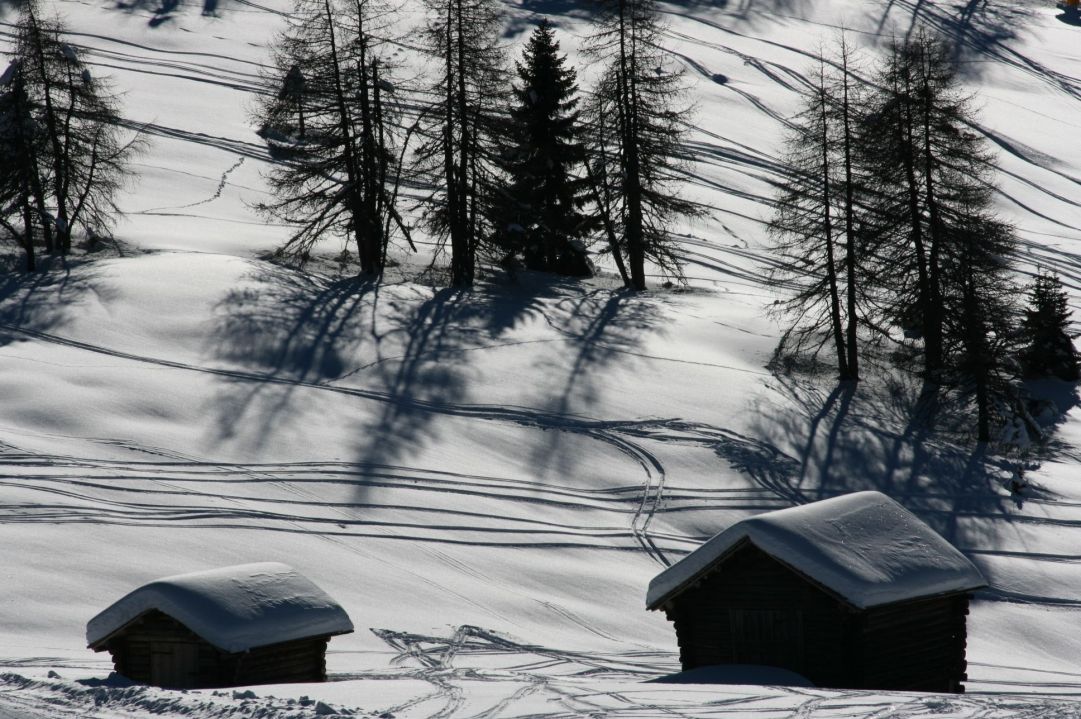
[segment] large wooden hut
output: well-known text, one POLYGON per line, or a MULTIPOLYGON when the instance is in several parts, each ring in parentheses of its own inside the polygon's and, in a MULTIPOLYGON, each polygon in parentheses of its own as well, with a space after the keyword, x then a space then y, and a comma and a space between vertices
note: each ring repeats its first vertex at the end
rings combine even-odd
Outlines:
POLYGON ((977 568, 947 541, 899 504, 879 492, 859 492, 792 508, 763 513, 732 525, 650 582, 646 608, 664 611, 675 627, 683 670, 716 665, 766 665, 795 671, 820 687, 961 692, 966 675, 966 622, 970 592, 987 585, 977 568))
POLYGON ((163 578, 132 591, 92 619, 87 626, 87 641, 90 649, 110 652, 117 672, 135 681, 167 688, 207 688, 272 683, 325 681, 325 652, 330 637, 354 631, 346 612, 312 582, 284 564, 267 562, 235 566, 163 578))

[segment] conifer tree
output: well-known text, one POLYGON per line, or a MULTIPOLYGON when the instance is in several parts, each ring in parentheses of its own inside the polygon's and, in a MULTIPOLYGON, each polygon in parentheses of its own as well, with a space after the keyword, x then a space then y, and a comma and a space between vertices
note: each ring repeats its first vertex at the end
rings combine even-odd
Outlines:
POLYGON ((1021 345, 1020 360, 1023 374, 1027 377, 1055 377, 1068 381, 1075 381, 1081 378, 1077 352, 1069 332, 1070 314, 1067 295, 1058 276, 1053 273, 1040 272, 1028 289, 1029 301, 1022 323, 1020 341, 1021 345))
POLYGON ((790 174, 783 180, 769 227, 773 243, 773 260, 769 269, 769 281, 787 296, 773 305, 773 313, 791 321, 778 347, 778 354, 815 354, 827 343, 833 346, 840 380, 858 379, 858 349, 856 342, 858 284, 864 280, 857 256, 854 157, 858 151, 854 131, 859 112, 853 100, 858 91, 849 80, 847 47, 841 44, 842 69, 839 75, 829 72, 825 56, 819 55, 815 84, 806 91, 802 109, 795 119, 786 142, 785 158, 790 174))
POLYGON ((494 198, 499 218, 496 229, 496 243, 505 251, 522 257, 527 268, 571 275, 588 275, 590 271, 581 241, 589 229, 589 221, 581 209, 587 201, 587 182, 575 173, 586 158, 578 122, 576 73, 561 54, 551 24, 545 19, 533 32, 516 67, 518 81, 513 88, 514 99, 505 133, 506 142, 501 164, 509 179, 507 188, 494 198))
POLYGON ((28 268, 35 265, 34 247, 38 230, 45 253, 69 254, 75 229, 81 229, 92 237, 106 234, 119 212, 115 199, 127 176, 127 162, 142 144, 139 137, 123 140, 117 101, 103 78, 94 77, 74 46, 63 40, 66 31, 59 19, 44 19, 36 2, 29 0, 21 8, 15 31, 14 59, 0 81, 0 151, 9 159, 0 182, 0 194, 6 201, 0 205, 1 225, 25 248, 28 268))
POLYGON ((994 422, 1002 420, 1015 400, 1012 384, 1016 376, 1010 358, 1016 315, 1014 303, 1015 289, 1011 278, 1009 257, 1014 251, 1015 240, 1012 228, 986 212, 969 209, 966 224, 951 228, 950 250, 943 259, 943 275, 949 278, 942 286, 943 347, 944 365, 938 379, 970 395, 976 404, 976 433, 978 441, 990 441, 994 422))
POLYGON ((682 279, 682 262, 669 232, 670 224, 676 217, 698 215, 700 208, 680 195, 673 182, 682 161, 680 146, 689 122, 689 109, 681 105, 682 79, 681 69, 671 66, 661 48, 662 25, 654 0, 598 0, 597 30, 590 38, 589 53, 605 65, 589 105, 589 160, 588 173, 609 246, 627 286, 638 291, 646 288, 646 261, 654 263, 666 276, 682 279))
POLYGON ((873 83, 878 89, 866 114, 868 142, 862 144, 863 157, 877 181, 866 199, 874 206, 875 253, 882 268, 877 274, 891 306, 884 311, 923 341, 924 373, 931 380, 948 365, 944 296, 958 279, 948 273, 961 267, 955 255, 958 251, 958 238, 965 237, 966 225, 991 222, 987 215, 992 202, 994 160, 983 139, 970 129, 976 120, 970 97, 962 93, 949 50, 942 42, 921 29, 912 39, 894 42, 873 83))
POLYGON ((387 37, 392 33, 393 13, 379 0, 360 0, 343 4, 333 0, 298 0, 294 14, 295 20, 275 44, 275 71, 267 78, 268 92, 263 95, 255 114, 260 130, 280 160, 267 174, 275 199, 257 206, 263 213, 297 228, 278 253, 304 260, 320 240, 333 237, 354 243, 362 274, 380 274, 385 264, 388 246, 398 233, 412 246, 410 232, 397 209, 398 188, 402 175, 401 153, 406 141, 401 131, 387 37))
POLYGON ((989 440, 997 408, 1013 403, 1009 354, 1015 311, 1010 269, 1015 242, 1013 227, 993 216, 994 157, 973 127, 977 124, 970 97, 962 93, 950 51, 943 41, 920 29, 910 40, 894 42, 873 83, 875 88, 860 154, 876 183, 865 194, 874 241, 872 251, 878 265, 873 273, 882 299, 880 322, 897 321, 923 340, 923 377, 932 382, 970 390, 976 401, 978 439, 989 440))
POLYGON ((483 240, 492 234, 494 213, 492 205, 497 175, 496 158, 500 114, 505 108, 505 73, 503 51, 498 42, 502 28, 502 16, 496 0, 426 0, 429 20, 424 35, 428 51, 436 68, 430 103, 424 112, 430 120, 416 154, 417 167, 427 174, 434 189, 426 199, 425 220, 442 242, 449 242, 451 283, 455 287, 470 287, 474 281, 478 250, 483 240))
POLYGON ((26 260, 26 270, 36 270, 34 206, 31 184, 35 183, 40 190, 42 172, 37 160, 40 153, 41 140, 30 115, 24 75, 20 71, 21 60, 15 58, 0 78, 0 225, 13 240, 23 248, 26 260))

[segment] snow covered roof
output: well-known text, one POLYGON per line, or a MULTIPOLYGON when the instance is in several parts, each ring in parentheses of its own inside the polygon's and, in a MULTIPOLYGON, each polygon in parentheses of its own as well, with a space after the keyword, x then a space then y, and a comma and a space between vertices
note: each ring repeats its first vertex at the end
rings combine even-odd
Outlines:
POLYGON ((745 539, 784 564, 815 581, 860 609, 927 596, 973 590, 988 585, 977 568, 946 540, 894 500, 876 491, 864 491, 761 514, 735 523, 650 581, 646 608, 656 609, 712 570, 734 548, 745 539))
POLYGON ((178 621, 211 644, 228 653, 244 651, 255 647, 309 637, 343 634, 353 632, 353 626, 345 610, 312 582, 284 563, 267 562, 239 565, 167 577, 152 582, 129 593, 89 621, 86 632, 87 643, 92 648, 148 611, 158 610, 178 621))

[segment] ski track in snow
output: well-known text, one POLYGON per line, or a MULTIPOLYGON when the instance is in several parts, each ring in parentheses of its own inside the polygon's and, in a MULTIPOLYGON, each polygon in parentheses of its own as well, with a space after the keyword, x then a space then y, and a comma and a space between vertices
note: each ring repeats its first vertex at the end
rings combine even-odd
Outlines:
MULTIPOLYGON (((446 719, 511 716, 541 719, 668 716, 683 719, 714 717, 754 717, 764 719, 908 719, 939 717, 958 719, 1073 719, 1081 715, 1078 703, 1058 699, 1011 695, 931 695, 766 687, 664 687, 633 682, 657 667, 649 654, 621 656, 586 655, 515 643, 478 627, 462 626, 446 637, 418 635, 379 629, 372 630, 398 654, 387 671, 329 677, 334 682, 364 681, 383 686, 402 680, 420 680, 433 688, 389 704, 377 698, 367 706, 330 705, 330 710, 359 716, 446 719), (456 668, 457 659, 504 660, 498 669, 456 668)), ((183 716, 205 719, 257 717, 263 719, 307 719, 319 716, 315 702, 274 697, 274 688, 255 688, 254 698, 235 699, 229 690, 173 692, 140 686, 114 686, 96 681, 33 680, 12 672, 0 673, 0 719, 24 719, 27 715, 56 717, 183 716)))
MULTIPOLYGON (((0 486, 32 499, 6 502, 0 511, 0 523, 99 523, 124 525, 214 527, 349 537, 371 537, 481 546, 518 546, 645 551, 663 564, 663 552, 681 554, 701 539, 651 534, 650 527, 657 514, 720 508, 754 510, 787 506, 774 489, 746 490, 664 487, 663 466, 636 443, 614 435, 601 434, 598 440, 617 445, 642 467, 646 484, 602 489, 572 487, 546 481, 474 476, 406 467, 342 463, 232 464, 207 461, 120 461, 23 453, 9 444, 0 455, 0 486), (395 490, 394 498, 416 496, 415 502, 334 502, 323 489, 342 485, 395 490), (470 496, 497 504, 493 510, 469 511, 438 506, 438 495, 470 496), (573 514, 557 523, 531 517, 530 506, 552 506, 573 514), (424 518, 413 522, 371 519, 379 513, 413 512, 424 518), (591 517, 576 526, 573 513, 594 513, 610 517, 607 522, 591 517), (279 497, 268 493, 270 486, 281 490, 279 497)), ((711 442, 707 437, 671 433, 681 425, 670 421, 644 430, 637 427, 631 436, 663 441, 711 442)), ((102 443, 179 459, 181 455, 158 449, 145 449, 115 440, 97 440, 102 443)), ((700 426, 692 431, 707 435, 700 426)))
MULTIPOLYGON (((723 509, 757 511, 809 501, 794 481, 801 464, 773 444, 720 427, 676 419, 600 419, 522 407, 428 402, 373 390, 220 367, 205 367, 120 351, 6 323, 2 331, 137 364, 214 375, 233 381, 282 385, 441 415, 579 435, 614 448, 637 470, 640 481, 598 490, 519 478, 472 475, 399 465, 337 462, 260 464, 219 462, 103 437, 94 441, 156 458, 126 461, 32 453, 8 444, 0 454, 0 487, 17 499, 0 505, 0 524, 85 523, 283 532, 311 535, 377 561, 387 561, 347 540, 359 537, 412 542, 461 572, 488 581, 483 569, 450 557, 439 546, 543 547, 644 553, 663 568, 704 540, 657 530, 665 514, 723 509), (747 476, 753 486, 743 489, 681 487, 672 483, 655 448, 666 445, 706 447, 747 476), (327 501, 327 489, 356 485, 393 490, 394 502, 327 501), (439 505, 447 496, 474 496, 486 509, 471 511, 439 505), (561 509, 567 521, 547 522, 530 511, 539 506, 561 509)), ((481 627, 465 625, 444 637, 385 628, 371 630, 397 654, 388 671, 333 675, 333 681, 418 679, 431 685, 431 691, 388 706, 358 707, 359 712, 430 718, 518 716, 559 717, 723 716, 903 719, 938 716, 972 719, 1081 717, 1080 705, 1044 697, 997 695, 937 696, 772 688, 723 688, 706 697, 628 683, 672 669, 672 654, 641 650, 615 654, 584 653, 522 643, 481 627), (484 712, 469 700, 476 683, 499 686, 484 712), (495 658, 496 669, 476 669, 495 658)), ((32 679, 13 673, 21 667, 68 667, 64 659, 43 656, 4 660, 0 682, 0 719, 30 716, 75 717, 157 716, 299 718, 315 716, 315 708, 268 696, 240 702, 229 696, 32 679)), ((70 32, 94 70, 171 79, 239 94, 261 92, 262 63, 224 54, 176 51, 102 35, 70 32)), ((738 31, 696 9, 671 6, 665 12, 684 23, 666 39, 738 59, 755 79, 794 92, 808 83, 803 71, 814 59, 807 50, 738 31), (703 26, 709 37, 684 33, 688 22, 703 26), (747 45, 767 48, 769 60, 746 51, 747 45)), ((1081 101, 1081 78, 1044 65, 997 40, 981 39, 972 23, 977 2, 955 4, 956 15, 923 0, 890 0, 870 4, 881 35, 895 22, 910 30, 918 17, 963 39, 970 51, 1014 69, 1062 96, 1081 101)), ((978 129, 1012 161, 1002 172, 1001 195, 1022 214, 1076 233, 1076 201, 1060 188, 1081 186, 1081 179, 1056 168, 1054 160, 982 126, 978 129), (1016 195, 1018 187, 1040 194, 1039 206, 1016 195)), ((762 222, 738 209, 770 199, 729 183, 734 172, 767 186, 787 171, 777 158, 697 126, 686 149, 693 162, 684 175, 693 184, 740 200, 711 210, 762 222)), ((237 163, 224 171, 214 196, 182 206, 151 208, 141 214, 170 214, 217 200, 244 159, 268 160, 264 143, 177 127, 156 120, 126 120, 124 126, 164 141, 224 151, 237 163)), ((715 273, 729 286, 760 287, 763 252, 685 235, 679 252, 688 265, 715 273)), ((786 124, 786 114, 743 85, 707 86, 755 109, 765 123, 786 124)), ((1077 277, 1081 263, 1071 254, 1026 241, 1024 249, 1036 264, 1077 277)), ((1074 555, 974 548, 965 551, 1021 561, 1078 562, 1074 555)), ((1011 522, 1076 531, 1081 523, 1069 517, 1014 515, 1011 522)), ((710 64, 691 55, 672 52, 702 82, 718 83, 710 64)), ((603 639, 613 638, 555 602, 542 602, 550 610, 603 639)), ((246 0, 233 0, 229 12, 285 14, 246 0)), ((1000 589, 982 598, 1013 602, 1033 601, 1022 595, 1000 589)), ((1051 512, 1074 505, 1045 497, 1027 500, 1051 512)), ((0 39, 11 39, 10 24, 0 22, 0 39)))
MULTIPOLYGON (((718 428, 675 420, 601 420, 523 407, 449 404, 397 397, 389 393, 222 368, 205 367, 113 350, 52 334, 0 323, 1 330, 106 356, 185 371, 205 373, 264 384, 281 384, 323 392, 332 392, 371 401, 399 404, 407 402, 416 410, 483 421, 510 423, 531 429, 560 431, 588 437, 615 448, 641 469, 644 483, 623 500, 637 503, 631 513, 629 525, 634 541, 662 566, 670 564, 665 551, 687 552, 685 545, 677 549, 661 549, 649 528, 662 503, 667 505, 663 511, 684 511, 698 507, 665 493, 665 471, 659 459, 646 447, 646 441, 708 446, 759 481, 762 488, 775 493, 774 500, 804 500, 792 494, 784 478, 794 470, 795 461, 772 447, 718 428)), ((184 522, 220 527, 275 527, 274 521, 293 521, 296 514, 265 509, 218 508, 207 505, 159 508, 152 504, 109 499, 91 508, 69 509, 69 504, 8 507, 4 521, 108 521, 118 524, 184 522)), ((424 523, 413 526, 388 524, 398 529, 412 530, 410 534, 393 534, 393 538, 414 540, 426 536, 425 529, 487 534, 541 536, 547 539, 528 542, 462 539, 453 536, 430 540, 450 543, 505 546, 592 547, 592 540, 619 539, 626 532, 614 528, 609 532, 576 532, 568 528, 467 527, 458 525, 436 526, 424 523), (579 536, 581 541, 557 538, 579 536)), ((428 490, 497 497, 489 483, 477 489, 457 478, 432 482, 428 490)), ((550 494, 552 487, 546 483, 534 483, 529 490, 541 492, 543 499, 515 495, 514 501, 542 503, 570 507, 583 499, 550 494)), ((287 529, 328 535, 385 536, 355 530, 337 531, 321 525, 340 522, 328 517, 302 518, 303 530, 287 529)), ((79 500, 70 488, 40 485, 38 491, 79 500)), ((11 475, 19 478, 17 486, 27 487, 20 469, 11 475)), ((254 481, 263 481, 271 468, 262 468, 254 481)), ((635 548, 618 543, 601 545, 623 550, 635 548)), ((378 527, 380 522, 357 522, 366 527, 378 527)), ((316 494, 312 494, 314 506, 323 504, 316 494)), ((773 500, 758 508, 778 506, 773 500)), ((180 468, 169 468, 173 479, 180 468)))

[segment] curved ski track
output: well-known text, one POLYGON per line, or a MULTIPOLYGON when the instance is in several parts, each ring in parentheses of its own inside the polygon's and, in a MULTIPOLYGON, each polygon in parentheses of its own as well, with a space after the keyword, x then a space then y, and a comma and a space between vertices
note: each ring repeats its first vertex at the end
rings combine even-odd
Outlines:
MULTIPOLYGON (((245 381, 296 387, 385 403, 408 403, 413 410, 585 436, 613 447, 641 469, 643 484, 620 491, 614 512, 628 516, 629 531, 609 524, 596 531, 586 527, 545 527, 521 521, 513 526, 480 528, 466 524, 437 524, 359 520, 343 529, 334 518, 298 514, 299 506, 237 507, 214 507, 212 502, 165 506, 112 496, 89 507, 72 507, 89 491, 125 492, 110 485, 62 477, 55 480, 67 486, 53 486, 48 475, 28 486, 22 466, 13 475, 19 488, 33 486, 45 494, 72 500, 56 504, 29 503, 24 506, 7 505, 2 521, 107 521, 118 524, 148 523, 161 525, 175 522, 233 528, 252 527, 328 535, 389 536, 373 531, 380 526, 406 531, 393 537, 461 544, 512 546, 590 547, 603 538, 602 546, 625 551, 639 547, 663 567, 670 563, 665 553, 685 553, 687 543, 701 540, 656 535, 650 528, 659 511, 683 511, 722 506, 716 493, 697 489, 683 494, 665 492, 665 468, 647 445, 650 441, 708 446, 759 481, 765 496, 752 492, 753 502, 740 501, 731 508, 760 510, 796 500, 786 480, 795 474, 796 462, 774 448, 719 428, 673 420, 602 420, 523 407, 495 405, 449 404, 397 397, 382 391, 298 380, 270 374, 196 365, 119 351, 53 334, 0 323, 1 331, 124 360, 245 381), (303 528, 279 526, 284 521, 299 522, 303 528), (656 540, 662 539, 669 545, 662 548, 656 540), (630 537, 633 545, 618 541, 630 537)), ((596 508, 598 499, 583 489, 577 497, 568 489, 535 482, 530 488, 538 497, 508 491, 514 481, 476 486, 457 478, 428 482, 425 490, 470 494, 495 500, 569 507, 587 505, 596 508)), ((263 481, 269 477, 301 487, 317 470, 275 467, 235 468, 234 472, 257 471, 253 481, 263 481)), ((314 481, 356 481, 365 469, 354 465, 352 473, 336 474, 326 471, 314 481)), ((157 473, 157 479, 179 479, 187 468, 170 466, 157 473)), ((364 482, 388 482, 376 472, 364 482)), ((68 459, 85 472, 86 460, 68 459)))

